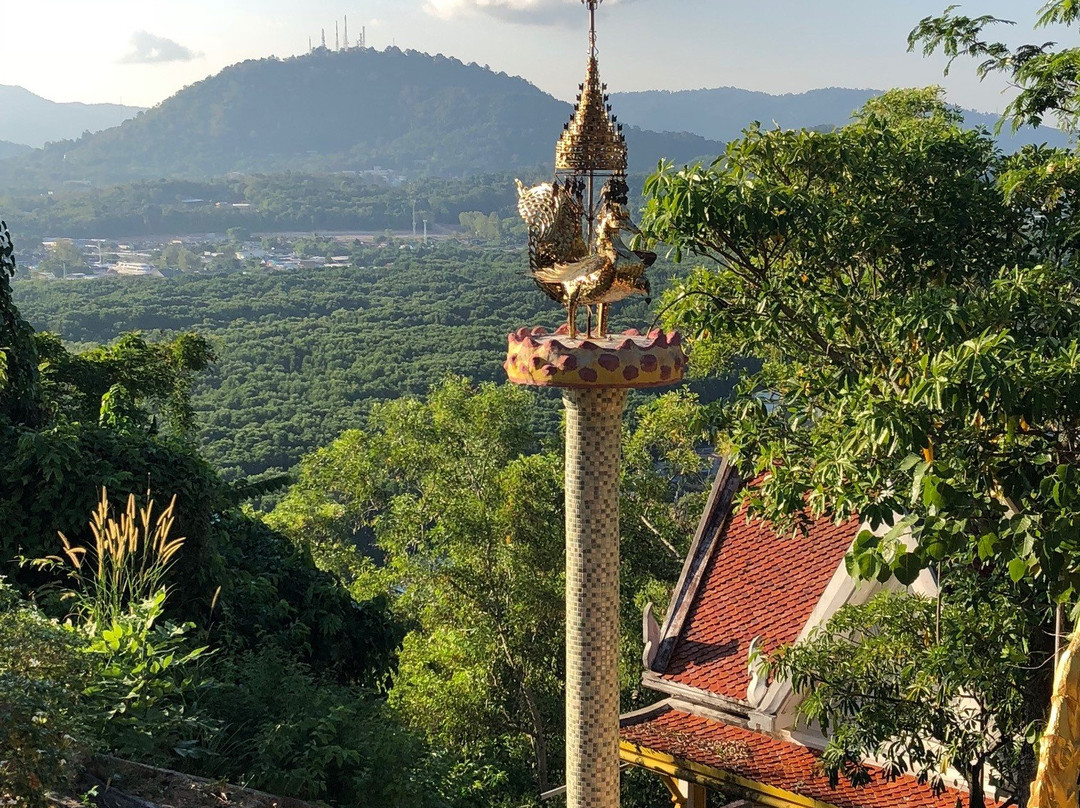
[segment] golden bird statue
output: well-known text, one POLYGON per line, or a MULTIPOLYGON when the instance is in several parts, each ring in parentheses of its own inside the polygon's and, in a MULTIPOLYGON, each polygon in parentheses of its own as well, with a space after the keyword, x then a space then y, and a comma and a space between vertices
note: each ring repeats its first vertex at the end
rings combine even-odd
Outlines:
MULTIPOLYGON (((597 336, 605 336, 607 327, 607 306, 635 294, 650 296, 652 290, 644 271, 656 260, 656 254, 631 250, 622 239, 622 232, 638 233, 622 205, 616 202, 606 202, 600 215, 593 249, 587 256, 578 260, 556 260, 548 266, 537 266, 532 269, 533 278, 549 297, 566 307, 569 337, 577 337, 577 310, 579 306, 599 306, 597 336)), ((586 336, 592 336, 592 313, 590 308, 586 336)), ((543 247, 536 252, 547 255, 556 252, 543 247)))

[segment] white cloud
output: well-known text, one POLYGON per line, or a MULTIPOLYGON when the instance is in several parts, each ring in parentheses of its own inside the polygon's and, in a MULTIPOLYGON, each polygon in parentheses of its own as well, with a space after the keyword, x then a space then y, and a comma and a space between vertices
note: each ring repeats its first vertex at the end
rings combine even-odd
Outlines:
POLYGON ((176 62, 187 62, 203 56, 173 40, 152 34, 144 30, 134 32, 130 40, 131 50, 118 61, 123 63, 138 64, 176 62))
MULTIPOLYGON (((514 22, 540 24, 548 24, 572 22, 579 17, 573 12, 582 13, 582 0, 427 0, 425 7, 428 12, 442 18, 449 18, 462 15, 479 13, 514 22)), ((607 0, 607 4, 618 4, 620 0, 607 0)), ((621 0, 623 4, 630 0, 621 0)))

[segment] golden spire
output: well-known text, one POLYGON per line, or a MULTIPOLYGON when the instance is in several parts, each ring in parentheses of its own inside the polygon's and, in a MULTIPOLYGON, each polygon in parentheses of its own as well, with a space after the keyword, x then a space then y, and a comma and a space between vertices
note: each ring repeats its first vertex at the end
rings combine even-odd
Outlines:
POLYGON ((596 171, 624 173, 627 166, 627 152, 625 140, 607 102, 606 85, 600 84, 596 44, 595 11, 601 0, 581 0, 588 7, 590 18, 589 44, 590 49, 585 82, 581 85, 574 113, 557 144, 555 170, 582 173, 596 171))

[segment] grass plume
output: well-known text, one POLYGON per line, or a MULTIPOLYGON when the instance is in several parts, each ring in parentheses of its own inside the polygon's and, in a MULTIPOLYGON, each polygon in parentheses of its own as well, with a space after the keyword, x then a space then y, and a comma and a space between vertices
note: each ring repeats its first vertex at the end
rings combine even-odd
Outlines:
POLYGON ((69 574, 79 587, 81 607, 89 621, 104 625, 128 609, 131 604, 144 602, 165 588, 164 580, 184 542, 184 537, 169 539, 175 520, 174 511, 177 498, 174 494, 168 506, 155 516, 155 503, 148 493, 146 505, 137 507, 134 494, 129 494, 126 507, 120 514, 114 515, 108 501, 107 491, 103 486, 100 500, 91 517, 90 528, 94 541, 91 547, 75 546, 63 533, 59 533, 63 546, 63 558, 56 556, 47 560, 69 567, 69 574))

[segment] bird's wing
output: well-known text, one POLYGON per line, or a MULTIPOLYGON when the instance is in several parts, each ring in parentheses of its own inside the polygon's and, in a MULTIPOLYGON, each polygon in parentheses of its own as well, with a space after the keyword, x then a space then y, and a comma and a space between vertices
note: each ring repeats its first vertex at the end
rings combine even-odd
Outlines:
POLYGON ((516 180, 518 192, 518 210, 519 214, 526 224, 530 232, 542 232, 551 226, 557 210, 553 186, 549 183, 545 183, 526 189, 520 180, 516 180))
POLYGON ((533 273, 537 280, 548 283, 568 283, 580 280, 600 271, 607 265, 608 259, 599 255, 593 255, 580 261, 568 264, 557 264, 551 267, 537 270, 533 273))

